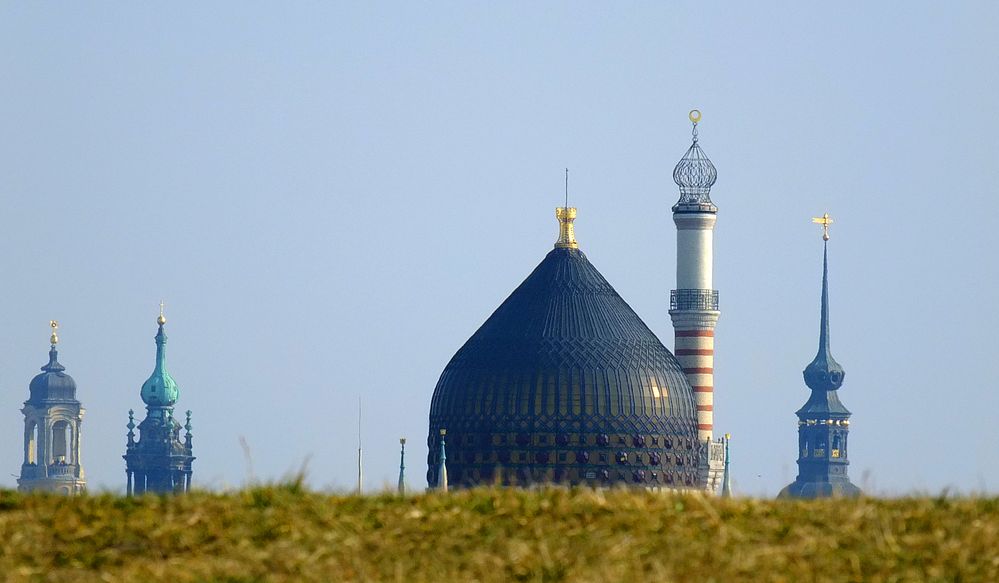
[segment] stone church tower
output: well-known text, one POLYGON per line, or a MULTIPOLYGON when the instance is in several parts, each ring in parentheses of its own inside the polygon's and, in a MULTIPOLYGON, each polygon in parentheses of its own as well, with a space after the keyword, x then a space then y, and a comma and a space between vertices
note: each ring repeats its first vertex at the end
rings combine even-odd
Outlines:
POLYGON ((157 348, 155 367, 149 379, 142 385, 141 397, 146 406, 147 416, 137 427, 134 422, 133 411, 129 410, 129 417, 126 454, 127 491, 128 495, 150 492, 163 493, 178 493, 190 491, 193 457, 192 452, 191 411, 187 411, 184 439, 180 437, 181 425, 173 416, 174 407, 179 397, 178 386, 166 369, 166 349, 167 337, 164 330, 166 320, 162 312, 157 320, 158 332, 155 338, 157 348), (134 431, 138 426, 140 439, 136 440, 134 431))
POLYGON ((72 495, 83 493, 86 485, 80 454, 81 425, 84 412, 82 405, 76 398, 76 385, 74 379, 64 372, 66 368, 58 362, 58 322, 52 321, 51 347, 49 353, 49 362, 41 368, 42 373, 33 378, 29 387, 30 395, 22 410, 25 419, 24 436, 24 457, 18 484, 19 491, 37 490, 72 495))
POLYGON ((813 221, 823 225, 823 266, 819 342, 817 354, 803 372, 804 381, 811 391, 809 399, 796 413, 798 417, 798 477, 781 491, 779 497, 813 498, 834 496, 851 497, 861 495, 861 490, 848 478, 848 438, 851 412, 839 400, 838 391, 843 383, 846 372, 831 354, 828 287, 828 226, 832 221, 827 214, 813 221))

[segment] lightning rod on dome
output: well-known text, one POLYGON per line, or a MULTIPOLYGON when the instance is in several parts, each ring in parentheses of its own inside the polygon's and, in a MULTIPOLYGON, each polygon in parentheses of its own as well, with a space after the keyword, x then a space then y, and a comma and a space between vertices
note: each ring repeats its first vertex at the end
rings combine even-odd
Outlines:
POLYGON ((564 208, 568 208, 568 188, 569 172, 568 168, 565 168, 565 203, 564 208))

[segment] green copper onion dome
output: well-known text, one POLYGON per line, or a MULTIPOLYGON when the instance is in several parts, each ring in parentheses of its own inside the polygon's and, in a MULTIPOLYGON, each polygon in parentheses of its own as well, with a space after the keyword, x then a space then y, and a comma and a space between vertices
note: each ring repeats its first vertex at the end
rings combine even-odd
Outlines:
POLYGON ((153 373, 143 384, 141 390, 141 397, 144 403, 150 406, 162 406, 169 407, 174 405, 180 396, 177 384, 166 369, 166 358, 165 349, 167 341, 167 337, 164 331, 166 320, 162 313, 157 320, 159 327, 155 338, 157 349, 155 367, 153 373))
POLYGON ((451 486, 465 487, 498 483, 524 485, 550 482, 598 486, 623 485, 648 488, 695 487, 697 466, 703 444, 698 441, 694 394, 677 360, 577 247, 573 225, 577 209, 559 208, 560 235, 555 247, 457 352, 442 373, 432 397, 428 443, 428 483, 440 489, 440 430, 447 430, 447 474, 451 486))

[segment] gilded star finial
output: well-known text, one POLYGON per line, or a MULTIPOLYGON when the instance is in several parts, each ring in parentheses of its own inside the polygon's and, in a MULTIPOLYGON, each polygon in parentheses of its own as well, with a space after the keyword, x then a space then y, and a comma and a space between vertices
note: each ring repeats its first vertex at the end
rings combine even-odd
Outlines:
POLYGON ((823 229, 823 240, 828 241, 830 237, 829 234, 829 225, 834 222, 828 213, 824 213, 822 217, 812 218, 812 222, 816 224, 820 224, 823 229))
POLYGON ((167 321, 164 314, 164 309, 165 305, 163 301, 160 301, 159 306, 159 315, 157 319, 157 323, 162 327, 167 321))
POLYGON ((59 340, 57 332, 59 326, 58 321, 54 320, 50 320, 50 326, 52 330, 51 336, 50 338, 50 342, 53 347, 58 344, 59 340))

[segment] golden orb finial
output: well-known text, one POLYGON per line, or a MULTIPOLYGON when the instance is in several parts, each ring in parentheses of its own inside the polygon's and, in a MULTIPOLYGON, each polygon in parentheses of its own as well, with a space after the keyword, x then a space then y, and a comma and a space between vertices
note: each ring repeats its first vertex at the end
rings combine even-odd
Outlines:
POLYGON ((687 116, 692 123, 697 124, 701 119, 702 115, 699 109, 692 109, 687 116))
POLYGON ((158 325, 163 326, 167 321, 164 314, 164 303, 162 300, 159 305, 160 309, 159 315, 157 319, 158 325))
POLYGON ((52 330, 50 341, 51 345, 54 346, 58 344, 59 340, 57 332, 59 326, 58 321, 54 320, 50 320, 50 326, 52 330))
POLYGON ((441 428, 440 430, 440 434, 442 437, 446 435, 446 430, 445 428, 441 428))
POLYGON ((834 222, 828 213, 824 213, 822 217, 812 218, 812 222, 816 224, 820 224, 823 229, 823 240, 828 241, 830 237, 829 234, 829 225, 834 222))

